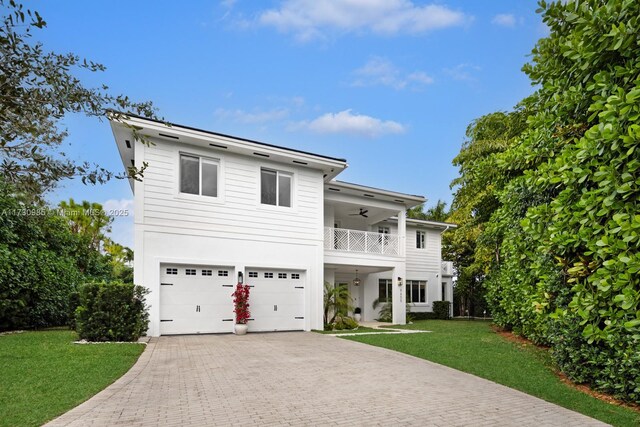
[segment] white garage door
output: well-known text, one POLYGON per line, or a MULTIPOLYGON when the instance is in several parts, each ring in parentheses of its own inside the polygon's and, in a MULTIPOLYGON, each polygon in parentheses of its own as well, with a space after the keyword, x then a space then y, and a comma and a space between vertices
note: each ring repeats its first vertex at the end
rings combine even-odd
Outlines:
POLYGON ((160 281, 160 335, 177 334, 186 334, 232 332, 234 318, 232 296, 236 280, 233 267, 190 265, 174 265, 162 264, 161 268, 160 281))
POLYGON ((305 280, 305 275, 303 271, 298 271, 271 269, 258 269, 246 268, 245 282, 251 286, 249 303, 252 319, 249 323, 249 331, 270 331, 303 330, 305 314, 304 310, 305 280))

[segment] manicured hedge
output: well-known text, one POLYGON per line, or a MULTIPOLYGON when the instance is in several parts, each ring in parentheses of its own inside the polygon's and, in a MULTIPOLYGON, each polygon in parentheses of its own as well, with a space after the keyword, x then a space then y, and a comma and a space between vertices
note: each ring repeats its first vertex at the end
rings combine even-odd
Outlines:
POLYGON ((450 319, 450 301, 433 301, 433 311, 437 319, 447 320, 450 319))
POLYGON ((128 283, 116 282, 104 282, 100 283, 89 283, 81 286, 79 293, 79 305, 75 311, 76 323, 76 329, 81 339, 92 341, 135 341, 146 333, 149 320, 148 309, 145 303, 145 296, 149 293, 146 288, 128 283))

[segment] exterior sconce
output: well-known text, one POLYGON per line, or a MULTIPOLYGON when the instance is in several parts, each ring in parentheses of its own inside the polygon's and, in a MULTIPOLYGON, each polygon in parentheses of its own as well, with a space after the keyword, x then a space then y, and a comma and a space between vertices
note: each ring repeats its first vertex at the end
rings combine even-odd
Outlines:
POLYGON ((353 282, 354 286, 359 286, 361 282, 361 281, 358 277, 358 271, 356 268, 355 272, 356 270, 356 276, 353 282))
POLYGON ((398 286, 402 286, 403 282, 402 283, 402 279, 403 278, 399 277, 397 279, 398 282, 398 286))
POLYGON ((243 274, 242 272, 238 272, 238 282, 239 284, 243 284, 243 274))

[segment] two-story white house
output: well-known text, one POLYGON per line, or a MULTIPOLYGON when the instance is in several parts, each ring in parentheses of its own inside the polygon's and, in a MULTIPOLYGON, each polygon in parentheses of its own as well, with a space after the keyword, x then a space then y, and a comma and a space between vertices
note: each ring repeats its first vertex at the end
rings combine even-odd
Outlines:
POLYGON ((311 330, 323 328, 323 302, 324 282, 348 284, 355 306, 361 307, 363 320, 374 320, 378 313, 372 307, 373 301, 392 298, 394 323, 404 324, 406 302, 410 303, 411 311, 432 311, 432 301, 452 299, 452 267, 441 261, 441 236, 452 224, 406 219, 406 210, 425 201, 423 197, 338 181, 336 177, 348 166, 345 159, 324 156, 174 124, 129 115, 126 127, 119 120, 110 122, 124 166, 149 164, 142 181, 130 180, 135 202, 135 239, 134 281, 150 289, 147 300, 150 306, 150 335, 233 332, 234 317, 231 293, 240 279, 251 286, 249 331, 311 330), (136 141, 131 126, 153 143, 149 146, 136 141))

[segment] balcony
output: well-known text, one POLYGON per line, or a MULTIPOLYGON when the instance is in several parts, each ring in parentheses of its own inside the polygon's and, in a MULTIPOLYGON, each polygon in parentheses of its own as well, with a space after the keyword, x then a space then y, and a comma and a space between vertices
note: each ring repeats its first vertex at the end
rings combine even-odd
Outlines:
POLYGON ((339 228, 325 227, 324 240, 324 250, 388 255, 399 256, 399 237, 395 234, 386 234, 356 230, 345 229, 339 228))

